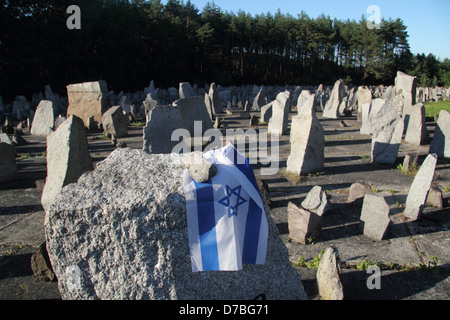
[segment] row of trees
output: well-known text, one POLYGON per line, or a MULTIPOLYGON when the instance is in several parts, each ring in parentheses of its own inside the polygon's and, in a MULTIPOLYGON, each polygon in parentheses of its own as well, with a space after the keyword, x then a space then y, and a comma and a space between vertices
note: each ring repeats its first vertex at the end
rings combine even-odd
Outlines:
POLYGON ((367 84, 393 84, 397 69, 419 76, 422 85, 450 85, 450 61, 439 62, 433 55, 412 55, 409 48, 407 28, 401 20, 383 20, 379 29, 369 29, 364 15, 360 20, 339 20, 323 15, 313 19, 303 12, 295 16, 279 12, 255 15, 244 12, 225 12, 213 3, 208 3, 201 11, 189 1, 169 0, 165 5, 159 0, 2 0, 0 7, 0 95, 12 98, 19 94, 29 95, 42 89, 46 84, 50 84, 54 90, 64 95, 66 84, 101 79, 107 80, 109 88, 118 91, 139 91, 153 79, 160 87, 177 86, 182 80, 200 84, 214 82, 224 85, 259 84, 331 84, 339 78, 356 85, 367 84), (70 15, 66 11, 69 6, 75 4, 81 8, 81 30, 69 30, 65 25, 70 15))

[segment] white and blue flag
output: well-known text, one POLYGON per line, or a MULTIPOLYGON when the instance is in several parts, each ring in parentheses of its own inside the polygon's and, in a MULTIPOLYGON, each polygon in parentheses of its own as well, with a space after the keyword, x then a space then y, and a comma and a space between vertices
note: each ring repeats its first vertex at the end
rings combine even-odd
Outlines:
POLYGON ((202 156, 217 166, 217 174, 209 181, 205 183, 199 183, 193 180, 186 169, 184 174, 189 242, 193 272, 206 271, 236 271, 242 269, 243 264, 265 264, 268 236, 268 225, 264 208, 253 171, 247 159, 230 144, 224 148, 206 153, 202 156))

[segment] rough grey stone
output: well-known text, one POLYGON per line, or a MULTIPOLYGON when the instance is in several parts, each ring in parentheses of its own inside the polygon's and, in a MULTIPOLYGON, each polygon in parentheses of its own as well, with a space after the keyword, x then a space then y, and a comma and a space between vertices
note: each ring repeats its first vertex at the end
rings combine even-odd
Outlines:
POLYGON ((255 115, 252 115, 250 118, 249 125, 250 127, 257 126, 258 126, 259 122, 259 117, 255 115))
POLYGON ((288 212, 288 218, 289 238, 293 241, 304 245, 308 244, 310 239, 317 239, 320 233, 321 227, 321 217, 313 212, 312 212, 301 207, 297 207, 294 203, 290 202, 289 201, 287 210, 288 212))
POLYGON ((37 136, 43 136, 45 137, 52 133, 54 128, 55 123, 55 119, 53 105, 51 101, 46 100, 42 100, 37 107, 36 112, 34 116, 31 128, 31 134, 37 136))
MULTIPOLYGON (((317 118, 313 109, 303 108, 299 115, 292 117, 290 138, 291 146, 291 151, 287 161, 287 171, 302 175, 323 170, 324 163, 324 152, 325 144, 323 128, 317 118)), ((314 95, 311 95, 310 99, 314 99, 314 95)))
POLYGON ((403 215, 410 220, 415 221, 419 219, 420 215, 423 210, 434 176, 438 156, 435 154, 428 155, 414 179, 411 185, 406 202, 405 209, 403 215))
POLYGON ((261 108, 261 114, 260 118, 263 123, 268 123, 270 119, 272 116, 272 102, 269 103, 265 105, 261 108))
POLYGON ((372 239, 379 241, 383 239, 385 235, 390 224, 390 220, 389 216, 390 212, 390 208, 386 201, 384 197, 373 194, 367 194, 364 196, 364 200, 360 218, 364 235, 372 239))
POLYGON ((416 104, 416 96, 417 84, 418 80, 417 77, 411 76, 403 72, 398 71, 395 80, 395 90, 397 94, 401 89, 403 97, 403 102, 402 117, 404 121, 404 128, 406 132, 408 126, 410 115, 410 111, 412 106, 416 104))
POLYGON ((315 95, 312 95, 310 91, 308 90, 303 90, 299 96, 298 98, 297 105, 297 113, 300 114, 302 109, 305 108, 309 109, 313 109, 315 101, 315 95))
POLYGON ((430 153, 436 153, 439 157, 444 158, 450 158, 450 113, 445 110, 441 110, 439 116, 435 130, 434 136, 430 146, 430 153))
POLYGON ((401 118, 403 115, 403 111, 404 99, 402 90, 400 88, 400 91, 395 94, 390 100, 391 103, 393 107, 401 118))
POLYGON ((2 124, 2 128, 1 132, 4 133, 9 134, 13 134, 14 132, 14 127, 11 121, 7 116, 3 125, 2 124))
POLYGON ((337 248, 333 247, 328 247, 323 254, 317 271, 316 278, 317 283, 318 287, 318 292, 322 300, 343 300, 344 298, 343 286, 340 277, 341 271, 339 254, 337 248))
POLYGON ((255 97, 253 102, 251 110, 254 111, 260 111, 262 107, 266 104, 266 102, 264 98, 263 93, 264 88, 261 88, 255 97))
POLYGON ((77 183, 65 187, 47 214, 45 224, 48 252, 57 280, 62 299, 147 300, 165 300, 169 299, 192 300, 248 300, 263 294, 270 300, 281 299, 307 299, 300 276, 290 263, 287 250, 279 237, 277 228, 270 215, 270 209, 266 206, 265 210, 269 225, 269 235, 266 261, 265 265, 244 265, 244 269, 236 272, 192 272, 187 226, 185 199, 182 177, 184 170, 182 159, 185 155, 171 154, 146 155, 142 150, 128 149, 117 149, 93 171, 82 176, 77 183))
POLYGON ((15 133, 12 138, 12 142, 14 146, 22 146, 30 144, 20 135, 16 133, 15 133))
POLYGON ((47 159, 47 176, 45 186, 42 195, 41 202, 44 209, 47 212, 50 205, 54 202, 56 197, 63 187, 69 184, 76 182, 82 174, 93 169, 92 160, 88 150, 88 146, 84 124, 81 119, 75 116, 70 116, 65 122, 60 125, 58 129, 47 137, 47 149, 46 153, 47 159))
POLYGON ((285 91, 278 94, 275 101, 272 104, 272 116, 269 121, 268 127, 268 131, 272 134, 279 135, 283 135, 287 133, 288 125, 289 113, 291 105, 291 94, 289 91, 285 91))
POLYGON ((188 169, 190 175, 193 180, 199 183, 204 183, 210 180, 215 176, 217 172, 217 168, 214 164, 203 157, 201 152, 193 152, 187 159, 184 163, 186 168, 188 169))
POLYGON ((367 104, 363 104, 359 105, 359 107, 361 111, 361 123, 360 134, 363 135, 367 135, 371 134, 370 123, 369 117, 371 109, 371 103, 367 104))
POLYGON ((405 142, 415 145, 424 145, 428 137, 428 132, 426 123, 425 110, 423 103, 418 103, 420 104, 413 105, 410 110, 410 119, 409 119, 407 132, 404 138, 405 142))
POLYGON ((358 199, 363 198, 367 194, 373 194, 372 188, 371 188, 370 184, 365 183, 360 181, 359 181, 352 184, 349 190, 349 194, 348 196, 347 203, 351 203, 358 199))
POLYGON ((402 120, 391 106, 389 101, 384 99, 377 99, 373 100, 369 118, 370 126, 370 130, 372 134, 372 161, 375 163, 392 164, 396 161, 403 133, 403 129, 404 125, 402 120))
POLYGON ((118 138, 125 137, 128 135, 127 128, 127 122, 128 122, 127 118, 123 112, 122 106, 114 106, 106 111, 103 115, 102 121, 104 132, 108 135, 114 135, 118 138))
POLYGON ((195 93, 192 87, 189 82, 183 82, 179 84, 179 95, 180 99, 190 98, 195 96, 195 93))
POLYGON ((11 139, 9 138, 8 134, 4 133, 0 133, 0 142, 6 143, 12 145, 13 145, 13 143, 11 139))
POLYGON ((319 216, 323 216, 324 213, 330 209, 330 205, 328 199, 327 193, 323 190, 321 186, 314 186, 311 190, 301 205, 304 208, 312 212, 313 212, 319 216))
POLYGON ((196 97, 174 100, 173 105, 169 106, 160 105, 153 109, 148 116, 146 127, 144 129, 144 138, 143 151, 150 153, 172 153, 175 147, 180 144, 179 136, 171 137, 178 128, 177 133, 182 134, 182 138, 189 137, 194 137, 195 135, 202 134, 207 130, 213 128, 213 124, 208 114, 203 95, 196 97), (195 131, 195 122, 200 126, 195 131))
POLYGON ((335 119, 339 118, 340 114, 339 111, 339 107, 343 100, 346 94, 345 85, 343 81, 342 80, 338 80, 335 84, 332 91, 330 98, 326 103, 323 113, 323 117, 326 118, 330 118, 335 119))
POLYGON ((442 209, 444 208, 443 201, 443 195, 441 190, 437 187, 431 187, 428 194, 426 202, 427 207, 428 206, 435 207, 435 208, 442 209))
POLYGON ((222 104, 218 93, 217 88, 215 83, 212 83, 210 87, 209 92, 208 94, 211 102, 213 113, 215 115, 219 114, 223 112, 222 104))
POLYGON ((212 105, 211 99, 209 95, 206 92, 204 95, 204 100, 206 108, 212 122, 214 119, 214 111, 212 105))

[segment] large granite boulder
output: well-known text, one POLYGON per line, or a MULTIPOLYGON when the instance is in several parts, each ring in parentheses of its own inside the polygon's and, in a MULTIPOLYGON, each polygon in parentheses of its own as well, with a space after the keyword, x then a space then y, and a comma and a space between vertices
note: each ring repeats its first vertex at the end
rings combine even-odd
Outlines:
POLYGON ((192 272, 187 225, 185 192, 182 179, 184 170, 183 159, 190 155, 166 154, 149 155, 140 150, 117 149, 93 171, 82 176, 77 183, 65 187, 47 213, 45 223, 47 246, 53 269, 58 279, 59 290, 63 299, 140 299, 163 300, 217 299, 242 300, 252 299, 263 294, 269 299, 307 299, 299 274, 289 262, 287 249, 281 241, 267 205, 265 209, 269 227, 268 247, 265 265, 244 265, 243 270, 234 272, 192 272))

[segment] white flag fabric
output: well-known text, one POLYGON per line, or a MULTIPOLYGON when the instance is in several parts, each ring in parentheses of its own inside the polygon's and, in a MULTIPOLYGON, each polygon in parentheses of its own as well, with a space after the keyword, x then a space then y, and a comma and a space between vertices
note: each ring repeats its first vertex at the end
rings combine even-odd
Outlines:
POLYGON ((214 163, 217 169, 217 174, 209 181, 205 183, 199 183, 193 180, 186 169, 184 175, 184 185, 185 191, 190 252, 193 272, 208 271, 236 271, 242 269, 243 264, 265 264, 268 236, 268 225, 262 201, 253 171, 248 160, 230 144, 224 148, 205 153, 203 157, 214 163))

